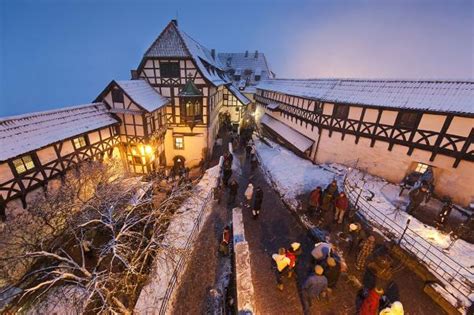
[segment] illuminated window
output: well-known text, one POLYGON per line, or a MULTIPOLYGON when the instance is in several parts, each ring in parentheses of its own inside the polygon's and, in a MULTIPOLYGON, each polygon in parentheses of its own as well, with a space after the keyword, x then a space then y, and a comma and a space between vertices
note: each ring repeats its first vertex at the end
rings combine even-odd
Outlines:
POLYGON ((133 156, 133 163, 136 164, 142 164, 142 158, 139 156, 133 156))
POLYGON ((174 148, 180 150, 184 149, 184 138, 182 137, 175 137, 174 140, 175 138, 174 144, 174 148))
POLYGON ((416 168, 415 171, 423 174, 424 173, 425 173, 429 166, 423 163, 418 163, 416 168))
POLYGON ((35 166, 33 161, 31 155, 27 155, 20 158, 13 160, 13 164, 18 174, 21 174, 25 172, 34 168, 35 166))
POLYGON ((85 147, 87 144, 86 140, 84 136, 81 136, 74 139, 73 138, 73 142, 75 149, 79 149, 85 147))

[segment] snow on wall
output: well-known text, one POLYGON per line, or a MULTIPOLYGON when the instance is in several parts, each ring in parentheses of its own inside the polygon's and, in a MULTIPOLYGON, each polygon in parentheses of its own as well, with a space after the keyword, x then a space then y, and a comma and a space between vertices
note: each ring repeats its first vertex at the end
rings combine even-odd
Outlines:
POLYGON ((195 187, 193 191, 193 195, 185 201, 177 211, 171 221, 162 243, 163 249, 157 256, 153 264, 153 269, 150 280, 143 288, 134 309, 134 313, 139 314, 158 314, 165 301, 166 314, 172 314, 171 306, 175 297, 175 290, 168 292, 168 288, 171 282, 175 280, 179 284, 179 279, 184 272, 184 268, 176 269, 180 262, 185 265, 191 253, 194 241, 207 218, 212 208, 213 202, 211 202, 212 190, 217 184, 219 179, 221 165, 208 169, 200 181, 195 187), (173 279, 173 275, 177 270, 176 279, 173 279), (169 295, 169 301, 165 300, 169 295))

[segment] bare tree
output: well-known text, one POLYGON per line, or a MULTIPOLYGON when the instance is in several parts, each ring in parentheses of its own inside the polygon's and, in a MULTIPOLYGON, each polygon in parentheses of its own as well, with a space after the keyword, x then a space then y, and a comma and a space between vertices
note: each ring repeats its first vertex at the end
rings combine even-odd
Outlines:
MULTIPOLYGON (((183 200, 190 196, 191 192, 188 185, 176 185, 165 194, 160 189, 159 181, 153 180, 146 185, 135 178, 127 178, 116 173, 112 169, 99 163, 89 163, 76 174, 68 175, 60 189, 49 192, 43 197, 37 200, 31 209, 28 218, 18 220, 4 231, 11 235, 0 241, 0 247, 11 249, 1 257, 2 277, 23 290, 11 306, 12 310, 17 310, 19 306, 35 306, 47 307, 48 295, 66 294, 65 290, 70 293, 73 286, 77 302, 73 305, 82 312, 105 313, 130 313, 150 270, 150 266, 157 251, 163 248, 162 239, 172 216, 183 200), (17 272, 12 274, 8 269, 21 264, 27 272, 17 272), (34 221, 34 229, 28 226, 34 221)), ((170 256, 174 256, 173 249, 166 248, 170 256)))

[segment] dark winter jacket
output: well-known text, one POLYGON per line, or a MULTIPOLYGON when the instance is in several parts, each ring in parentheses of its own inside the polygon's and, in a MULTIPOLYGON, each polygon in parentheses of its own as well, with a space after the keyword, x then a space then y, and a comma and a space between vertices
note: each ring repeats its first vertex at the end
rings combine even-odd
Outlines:
POLYGON ((303 286, 303 291, 311 297, 318 297, 321 293, 321 292, 327 288, 328 284, 328 282, 325 276, 313 274, 308 278, 306 280, 303 286))
POLYGON ((428 191, 423 192, 421 189, 421 187, 418 187, 409 192, 410 203, 411 202, 418 205, 420 204, 424 201, 428 194, 428 191))
POLYGON ((309 201, 309 205, 315 207, 319 206, 322 202, 322 191, 316 189, 311 192, 309 201))
POLYGON ((261 207, 263 199, 263 193, 262 189, 258 188, 257 188, 255 192, 255 197, 253 207, 256 210, 261 210, 261 207))
POLYGON ((373 289, 369 291, 368 295, 361 305, 360 314, 361 315, 377 315, 379 306, 380 298, 381 296, 374 290, 376 289, 373 289))
POLYGON ((325 195, 331 195, 333 198, 338 195, 338 189, 337 185, 335 185, 329 184, 326 188, 324 192, 325 195))
POLYGON ((239 186, 237 182, 234 180, 230 182, 229 187, 229 193, 232 195, 237 195, 239 186))
POLYGON ((345 196, 338 196, 335 201, 335 205, 337 209, 338 208, 344 210, 344 211, 347 210, 349 203, 347 196, 343 195, 345 196))
POLYGON ((338 280, 341 273, 340 265, 337 261, 336 264, 337 265, 333 267, 329 266, 326 266, 324 270, 324 274, 326 277, 328 282, 328 286, 329 288, 333 288, 336 284, 338 280))

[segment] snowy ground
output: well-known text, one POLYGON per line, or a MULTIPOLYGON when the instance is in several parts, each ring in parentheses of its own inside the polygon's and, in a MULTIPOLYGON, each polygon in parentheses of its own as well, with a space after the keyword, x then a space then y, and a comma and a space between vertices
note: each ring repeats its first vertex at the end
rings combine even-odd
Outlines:
POLYGON ((302 159, 280 145, 270 142, 271 147, 256 139, 257 151, 262 167, 269 177, 286 203, 295 210, 301 208, 298 197, 309 192, 317 186, 325 187, 331 180, 336 179, 340 188, 343 187, 344 176, 347 174, 346 188, 353 190, 348 193, 353 204, 360 191, 361 195, 359 202, 362 214, 368 218, 370 224, 383 233, 386 238, 398 239, 406 225, 407 220, 410 219, 410 225, 402 242, 401 246, 416 255, 441 281, 447 290, 457 298, 451 296, 446 299, 452 302, 458 300, 455 306, 469 306, 471 302, 463 296, 470 296, 470 301, 474 299, 472 291, 474 260, 474 245, 459 239, 452 244, 450 236, 422 223, 415 218, 398 209, 403 202, 398 196, 399 187, 389 183, 380 178, 372 176, 358 170, 352 170, 338 164, 324 165, 315 165, 308 160, 302 159), (375 195, 370 202, 365 198, 371 196, 370 191, 375 195))

